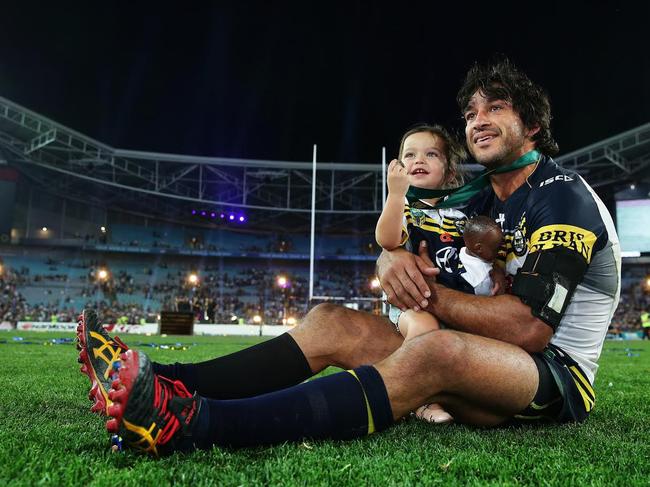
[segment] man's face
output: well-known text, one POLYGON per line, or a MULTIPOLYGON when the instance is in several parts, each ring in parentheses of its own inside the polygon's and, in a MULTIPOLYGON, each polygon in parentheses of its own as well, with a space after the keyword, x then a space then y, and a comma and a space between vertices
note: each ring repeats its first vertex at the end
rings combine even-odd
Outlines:
POLYGON ((470 100, 464 112, 466 140, 467 146, 469 151, 476 161, 488 168, 492 168, 507 165, 534 148, 534 142, 529 138, 532 134, 523 124, 518 114, 514 111, 511 103, 501 99, 489 100, 478 90, 470 100))

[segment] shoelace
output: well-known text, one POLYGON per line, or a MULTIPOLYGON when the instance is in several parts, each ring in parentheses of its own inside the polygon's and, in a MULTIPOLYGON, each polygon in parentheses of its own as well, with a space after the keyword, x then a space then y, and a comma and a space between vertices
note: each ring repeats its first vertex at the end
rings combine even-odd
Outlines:
POLYGON ((179 429, 188 427, 196 411, 196 402, 183 383, 179 381, 173 381, 163 376, 157 375, 154 378, 155 397, 154 398, 154 406, 158 411, 164 425, 162 429, 158 444, 163 445, 172 439, 179 429))

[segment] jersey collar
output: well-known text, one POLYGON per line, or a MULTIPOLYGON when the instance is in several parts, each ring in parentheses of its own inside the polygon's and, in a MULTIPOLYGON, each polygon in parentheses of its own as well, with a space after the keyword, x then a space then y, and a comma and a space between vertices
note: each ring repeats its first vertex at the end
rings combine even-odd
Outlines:
POLYGON ((443 200, 438 202, 435 206, 437 208, 448 208, 461 206, 484 188, 490 184, 489 176, 493 174, 499 174, 516 170, 541 161, 542 154, 533 149, 516 160, 510 165, 483 171, 479 176, 460 187, 448 189, 439 189, 435 190, 422 188, 411 186, 406 195, 408 200, 411 204, 416 200, 421 199, 438 198, 449 195, 443 200))

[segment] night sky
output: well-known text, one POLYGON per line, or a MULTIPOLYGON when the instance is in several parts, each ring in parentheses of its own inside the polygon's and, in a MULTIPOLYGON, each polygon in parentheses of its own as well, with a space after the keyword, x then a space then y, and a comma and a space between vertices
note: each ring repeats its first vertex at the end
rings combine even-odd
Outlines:
POLYGON ((379 7, 370 2, 304 1, 298 2, 176 2, 3 2, 0 17, 0 95, 110 145, 121 148, 215 156, 302 161, 311 160, 311 145, 317 142, 321 161, 378 162, 382 145, 386 145, 392 157, 402 132, 417 121, 439 122, 457 129, 463 128, 454 96, 470 64, 503 52, 550 93, 554 114, 553 129, 563 154, 650 121, 650 2, 483 2, 446 2, 457 6, 399 1, 399 7, 379 7))

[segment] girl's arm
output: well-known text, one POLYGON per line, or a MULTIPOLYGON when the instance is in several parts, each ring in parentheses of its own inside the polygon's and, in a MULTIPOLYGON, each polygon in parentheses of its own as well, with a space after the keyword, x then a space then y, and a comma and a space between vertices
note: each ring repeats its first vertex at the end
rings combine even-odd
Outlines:
POLYGON ((378 244, 383 248, 387 250, 392 250, 400 246, 402 242, 402 233, 404 206, 404 199, 409 186, 407 170, 399 160, 392 160, 388 169, 388 195, 387 200, 376 226, 376 239, 378 244))

